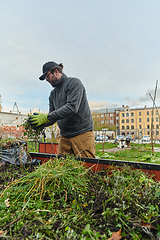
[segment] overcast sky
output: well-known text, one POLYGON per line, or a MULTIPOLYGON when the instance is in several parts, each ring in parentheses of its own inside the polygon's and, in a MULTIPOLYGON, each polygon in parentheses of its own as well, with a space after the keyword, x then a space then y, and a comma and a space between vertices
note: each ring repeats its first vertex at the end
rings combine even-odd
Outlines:
POLYGON ((74 76, 80 78, 86 89, 88 99, 91 109, 117 107, 124 105, 129 105, 129 107, 144 107, 146 104, 149 108, 153 105, 149 93, 154 96, 156 82, 158 79, 158 86, 156 100, 156 105, 160 107, 160 95, 159 91, 160 69, 160 0, 64 0, 59 1, 51 0, 7 0, 1 1, 0 14, 0 29, 1 33, 0 42, 0 92, 2 103, 3 111, 7 111, 12 110, 15 102, 16 102, 20 111, 24 113, 34 109, 39 109, 44 112, 48 112, 48 100, 49 94, 52 88, 46 81, 41 81, 38 79, 42 72, 42 66, 45 62, 53 60, 58 63, 62 62, 64 66, 64 73, 69 76, 74 76))

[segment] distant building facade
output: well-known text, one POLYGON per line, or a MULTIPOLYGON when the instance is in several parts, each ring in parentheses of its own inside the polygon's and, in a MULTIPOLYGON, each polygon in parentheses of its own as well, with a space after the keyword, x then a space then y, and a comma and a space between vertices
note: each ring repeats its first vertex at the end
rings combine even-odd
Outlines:
POLYGON ((149 135, 151 138, 151 130, 153 127, 153 137, 155 137, 159 138, 160 136, 159 122, 160 118, 160 107, 157 107, 153 112, 152 108, 146 107, 146 106, 143 108, 129 108, 129 106, 124 106, 124 104, 122 108, 119 112, 119 128, 120 134, 124 135, 128 135, 129 134, 134 135, 134 137, 140 137, 144 135, 149 135))
POLYGON ((24 122, 27 117, 28 116, 20 113, 18 113, 18 114, 10 112, 1 112, 0 110, 0 138, 4 137, 9 138, 21 138, 23 136, 24 128, 21 126, 24 122))
POLYGON ((23 123, 27 117, 28 116, 20 113, 18 114, 10 112, 0 112, 0 126, 15 126, 23 124, 23 123))
POLYGON ((93 122, 97 122, 99 125, 100 126, 106 126, 110 128, 112 128, 112 126, 116 126, 116 130, 120 129, 119 128, 119 110, 120 112, 121 108, 109 108, 111 109, 106 109, 92 110, 92 114, 93 122))
POLYGON ((104 125, 111 127, 115 124, 116 128, 117 135, 125 135, 125 136, 129 134, 132 135, 137 138, 141 138, 141 136, 145 135, 149 135, 151 138, 151 130, 153 126, 153 137, 160 138, 160 131, 159 127, 160 123, 160 107, 154 108, 153 115, 152 112, 152 108, 150 107, 138 108, 131 108, 128 106, 121 105, 123 106, 119 108, 103 109, 101 109, 92 111, 93 122, 97 122, 100 126, 106 126, 104 125))

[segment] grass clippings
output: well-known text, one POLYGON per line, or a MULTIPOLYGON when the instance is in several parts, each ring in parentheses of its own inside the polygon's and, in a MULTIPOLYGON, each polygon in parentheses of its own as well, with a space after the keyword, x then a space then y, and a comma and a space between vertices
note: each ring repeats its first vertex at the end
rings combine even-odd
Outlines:
POLYGON ((155 181, 140 170, 133 170, 129 167, 125 166, 120 169, 116 167, 105 170, 95 173, 90 170, 85 168, 81 162, 70 158, 65 159, 52 159, 45 164, 39 166, 30 173, 20 169, 15 172, 15 166, 11 172, 13 166, 5 165, 0 168, 0 184, 1 188, 0 193, 0 227, 1 235, 6 239, 20 240, 21 239, 79 239, 83 240, 92 239, 107 239, 117 233, 120 239, 158 239, 158 234, 160 234, 160 204, 159 200, 160 194, 160 183, 155 181), (9 167, 8 176, 6 173, 9 167), (8 205, 5 204, 6 199, 8 205))

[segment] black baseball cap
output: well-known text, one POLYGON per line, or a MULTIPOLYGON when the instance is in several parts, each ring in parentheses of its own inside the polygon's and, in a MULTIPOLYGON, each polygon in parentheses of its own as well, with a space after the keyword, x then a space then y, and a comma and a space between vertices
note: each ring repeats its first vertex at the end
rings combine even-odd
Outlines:
POLYGON ((48 62, 47 62, 43 65, 42 69, 43 75, 42 74, 39 78, 40 80, 44 80, 45 78, 45 74, 53 68, 60 65, 58 65, 58 64, 52 61, 48 62))

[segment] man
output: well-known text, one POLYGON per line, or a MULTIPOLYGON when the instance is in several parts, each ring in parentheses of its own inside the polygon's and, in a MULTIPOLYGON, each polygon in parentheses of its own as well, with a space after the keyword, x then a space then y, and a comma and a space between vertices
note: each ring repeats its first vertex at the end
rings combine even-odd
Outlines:
POLYGON ((45 80, 51 84, 55 88, 51 91, 49 99, 49 114, 39 114, 33 115, 31 120, 37 127, 41 126, 45 127, 53 124, 57 122, 60 129, 60 136, 58 148, 58 155, 73 155, 81 157, 95 158, 95 143, 93 129, 93 122, 90 109, 88 103, 85 89, 82 83, 78 78, 72 77, 67 77, 63 72, 63 65, 51 61, 44 64, 42 69, 43 73, 39 78, 41 81, 45 80))

